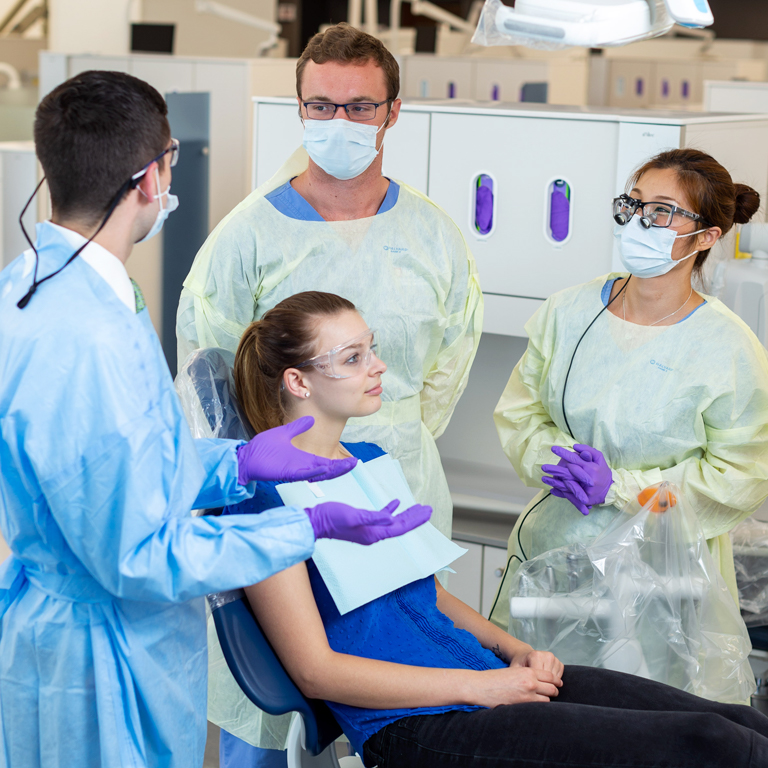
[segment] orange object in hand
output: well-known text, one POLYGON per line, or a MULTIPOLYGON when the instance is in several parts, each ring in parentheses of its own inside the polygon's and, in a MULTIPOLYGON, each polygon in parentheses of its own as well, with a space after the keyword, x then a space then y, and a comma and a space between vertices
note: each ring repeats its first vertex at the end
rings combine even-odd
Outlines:
POLYGON ((637 498, 639 503, 643 508, 655 495, 657 496, 650 508, 650 511, 656 513, 663 513, 676 505, 677 500, 674 494, 668 490, 661 492, 658 486, 650 486, 641 491, 637 498))

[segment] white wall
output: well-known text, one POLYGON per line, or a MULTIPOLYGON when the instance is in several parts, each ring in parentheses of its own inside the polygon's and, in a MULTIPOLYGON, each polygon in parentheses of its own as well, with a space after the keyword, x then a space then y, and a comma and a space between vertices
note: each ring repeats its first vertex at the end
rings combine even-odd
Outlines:
POLYGON ((96 53, 118 55, 128 53, 130 44, 130 24, 132 8, 132 0, 48 0, 49 16, 49 50, 56 52, 75 53, 96 53))
MULTIPOLYGON (((132 21, 172 23, 176 25, 175 52, 179 55, 201 55, 235 57, 256 57, 259 44, 268 38, 267 32, 206 14, 200 14, 195 11, 194 0, 82 0, 49 0, 49 50, 53 52, 104 54, 118 57, 130 51, 130 25, 132 21)), ((224 4, 266 20, 275 21, 277 0, 224 0, 224 4)), ((8 4, 11 0, 0 0, 0 16, 8 4)))
MULTIPOLYGON (((267 40, 269 35, 266 31, 240 24, 209 14, 196 13, 194 0, 142 0, 141 19, 148 23, 175 23, 174 53, 181 56, 216 56, 248 58, 257 56, 259 45, 267 40)), ((220 0, 224 5, 268 21, 276 21, 276 0, 220 0)))

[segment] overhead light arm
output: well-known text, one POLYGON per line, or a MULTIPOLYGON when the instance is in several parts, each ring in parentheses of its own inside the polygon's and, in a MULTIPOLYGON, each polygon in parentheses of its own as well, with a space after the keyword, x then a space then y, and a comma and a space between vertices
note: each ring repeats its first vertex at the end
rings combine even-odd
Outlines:
MULTIPOLYGON (((441 8, 428 0, 409 0, 412 14, 426 17, 452 28, 473 35, 482 7, 482 1, 473 3, 470 12, 470 19, 466 20, 441 8)), ((401 25, 401 7, 404 0, 391 0, 390 9, 390 21, 391 43, 395 53, 399 53, 398 38, 401 25)))
POLYGON ((198 13, 205 13, 237 23, 253 27, 267 32, 271 35, 267 40, 259 45, 258 52, 260 56, 265 54, 268 50, 278 45, 278 36, 282 29, 280 25, 275 22, 266 20, 214 0, 196 0, 195 8, 198 13))

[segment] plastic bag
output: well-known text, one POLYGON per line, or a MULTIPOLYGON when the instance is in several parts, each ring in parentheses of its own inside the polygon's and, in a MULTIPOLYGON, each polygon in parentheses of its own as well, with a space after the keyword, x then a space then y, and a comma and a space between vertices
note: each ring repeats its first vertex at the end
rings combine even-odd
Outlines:
POLYGON ((734 559, 741 612, 747 626, 761 626, 768 625, 768 523, 751 518, 747 518, 734 528, 730 533, 733 546, 734 559))
POLYGON ((746 626, 710 554, 698 520, 677 489, 667 482, 644 491, 609 527, 588 544, 575 544, 552 550, 524 563, 513 577, 510 595, 510 633, 538 649, 551 651, 565 663, 608 668, 646 677, 716 701, 745 703, 756 687, 748 658, 751 648, 746 626))
POLYGON ((175 387, 193 436, 197 438, 222 438, 246 440, 253 438, 236 397, 233 377, 234 355, 227 350, 216 348, 194 350, 183 363, 175 380, 175 387))
POLYGON ((471 42, 485 46, 522 45, 536 49, 555 50, 573 46, 592 48, 617 46, 665 34, 675 25, 668 12, 664 0, 516 0, 514 9, 498 0, 486 0, 471 42))

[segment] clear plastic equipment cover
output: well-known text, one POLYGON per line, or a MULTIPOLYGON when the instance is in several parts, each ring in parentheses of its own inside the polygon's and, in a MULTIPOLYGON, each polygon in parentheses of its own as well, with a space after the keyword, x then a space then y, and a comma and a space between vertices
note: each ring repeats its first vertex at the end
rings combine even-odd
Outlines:
POLYGON ((631 502, 608 528, 588 544, 574 544, 551 550, 523 564, 514 576, 510 595, 510 633, 537 648, 555 653, 564 663, 609 668, 663 682, 697 695, 724 702, 745 703, 756 685, 747 658, 751 648, 746 626, 710 554, 697 517, 675 486, 665 482, 642 492, 636 501, 631 502))
POLYGON ((486 46, 505 45, 523 45, 535 49, 553 50, 574 46, 594 48, 616 46, 665 34, 674 24, 664 0, 516 0, 513 8, 497 0, 486 0, 472 42, 486 46))
POLYGON ((228 438, 248 441, 253 435, 247 427, 247 420, 243 417, 240 406, 234 395, 235 390, 233 376, 234 354, 220 347, 195 350, 184 362, 175 380, 175 387, 194 438, 228 438))
POLYGON ((741 611, 747 625, 752 627, 768 625, 768 523, 748 517, 731 531, 737 582, 741 611))

